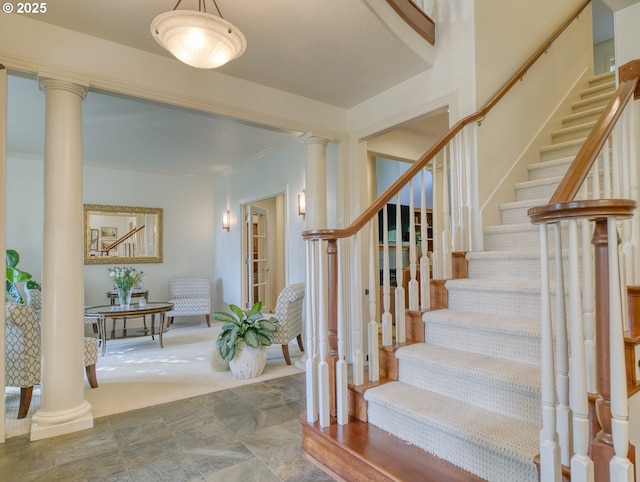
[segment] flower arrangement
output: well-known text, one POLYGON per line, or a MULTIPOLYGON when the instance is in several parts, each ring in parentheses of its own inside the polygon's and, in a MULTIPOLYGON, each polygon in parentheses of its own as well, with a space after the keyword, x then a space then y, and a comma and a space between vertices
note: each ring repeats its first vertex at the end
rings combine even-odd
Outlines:
POLYGON ((138 272, 136 269, 129 267, 115 267, 111 268, 108 268, 110 279, 111 277, 119 290, 130 290, 142 281, 143 275, 142 271, 138 272))

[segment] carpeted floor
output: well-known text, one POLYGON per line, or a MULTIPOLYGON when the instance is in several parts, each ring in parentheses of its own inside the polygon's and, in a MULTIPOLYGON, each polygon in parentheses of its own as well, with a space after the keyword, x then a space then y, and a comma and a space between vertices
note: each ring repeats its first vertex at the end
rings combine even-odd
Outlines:
MULTIPOLYGON (((220 329, 217 323, 208 329, 202 322, 175 324, 163 335, 164 349, 160 348, 157 335, 155 341, 148 336, 107 341, 107 354, 99 356, 97 367, 98 388, 91 389, 85 379, 85 398, 92 406, 95 418, 204 394, 251 383, 280 377, 300 372, 294 364, 302 355, 295 341, 289 346, 292 362, 291 367, 285 364, 280 344, 267 348, 267 364, 261 377, 247 380, 235 379, 230 372, 215 372, 211 366, 211 359, 216 339, 220 329)), ((20 388, 6 388, 5 394, 6 412, 6 438, 29 433, 31 417, 40 407, 40 386, 35 389, 28 417, 21 420, 16 420, 20 388)))

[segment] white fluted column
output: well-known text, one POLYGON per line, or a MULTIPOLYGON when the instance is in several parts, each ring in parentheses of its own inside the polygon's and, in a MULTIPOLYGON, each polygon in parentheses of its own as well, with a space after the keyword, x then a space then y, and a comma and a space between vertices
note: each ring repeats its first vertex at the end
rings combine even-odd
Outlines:
POLYGON ((93 417, 90 404, 84 400, 84 374, 83 273, 82 169, 82 101, 88 92, 85 86, 56 79, 40 78, 40 86, 46 98, 44 184, 44 224, 42 286, 43 303, 42 310, 42 346, 41 407, 32 418, 31 441, 93 427, 93 417))
POLYGON ((326 163, 326 148, 328 143, 328 139, 312 135, 305 140, 306 152, 305 186, 306 210, 305 218, 307 227, 311 229, 327 228, 327 186, 326 163))

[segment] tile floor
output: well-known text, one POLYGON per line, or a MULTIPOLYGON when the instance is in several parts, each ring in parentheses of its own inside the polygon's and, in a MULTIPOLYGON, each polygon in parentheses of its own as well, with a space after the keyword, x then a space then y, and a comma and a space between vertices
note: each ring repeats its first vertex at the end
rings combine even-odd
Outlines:
POLYGON ((30 443, 28 435, 10 438, 0 445, 0 481, 154 481, 215 481, 236 482, 306 481, 321 482, 334 480, 300 455, 301 428, 297 418, 304 409, 305 397, 304 373, 284 377, 97 419, 93 429, 30 443))

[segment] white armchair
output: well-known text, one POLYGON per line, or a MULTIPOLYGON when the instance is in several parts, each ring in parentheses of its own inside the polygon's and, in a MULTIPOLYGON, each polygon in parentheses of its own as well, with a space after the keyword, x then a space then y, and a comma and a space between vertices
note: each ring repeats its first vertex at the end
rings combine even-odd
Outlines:
MULTIPOLYGON (((301 351, 304 351, 301 334, 302 332, 302 311, 305 288, 303 282, 285 287, 278 296, 274 316, 278 321, 278 328, 276 332, 272 337, 272 343, 277 343, 281 344, 284 357, 287 364, 291 365, 288 347, 288 343, 296 337, 301 351)), ((267 318, 271 316, 263 313, 267 318)))
POLYGON ((167 319, 167 326, 172 325, 174 317, 178 317, 199 316, 204 315, 208 326, 210 327, 210 320, 211 304, 210 299, 211 283, 209 278, 205 276, 181 276, 170 279, 170 297, 169 302, 174 304, 174 308, 166 313, 167 319))

